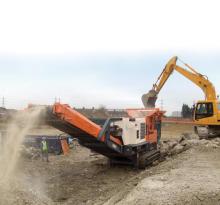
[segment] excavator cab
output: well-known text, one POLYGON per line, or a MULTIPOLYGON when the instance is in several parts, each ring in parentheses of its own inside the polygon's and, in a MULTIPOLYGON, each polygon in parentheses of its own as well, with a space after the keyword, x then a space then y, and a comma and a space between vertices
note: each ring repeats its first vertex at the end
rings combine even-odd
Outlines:
POLYGON ((220 109, 219 111, 220 103, 216 100, 212 100, 214 101, 200 101, 196 104, 194 112, 194 116, 195 132, 200 138, 201 139, 220 136, 220 125, 217 123, 215 123, 220 121, 220 109))
POLYGON ((214 107, 212 102, 201 102, 197 103, 195 110, 195 120, 199 120, 204 118, 211 117, 214 115, 214 111, 213 107, 214 107))

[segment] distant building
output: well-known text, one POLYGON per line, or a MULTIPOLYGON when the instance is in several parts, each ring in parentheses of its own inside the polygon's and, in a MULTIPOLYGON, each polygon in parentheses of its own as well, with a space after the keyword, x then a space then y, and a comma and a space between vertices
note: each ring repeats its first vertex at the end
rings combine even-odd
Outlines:
POLYGON ((17 111, 18 110, 12 109, 7 109, 3 107, 0 107, 0 121, 6 121, 13 117, 14 115, 17 111))
POLYGON ((105 118, 103 119, 111 117, 115 118, 120 117, 128 117, 128 115, 125 109, 108 109, 103 107, 97 108, 91 107, 93 108, 88 108, 82 107, 84 108, 73 108, 77 111, 89 118, 105 118))
POLYGON ((173 117, 182 117, 182 115, 181 111, 173 111, 171 115, 173 117))

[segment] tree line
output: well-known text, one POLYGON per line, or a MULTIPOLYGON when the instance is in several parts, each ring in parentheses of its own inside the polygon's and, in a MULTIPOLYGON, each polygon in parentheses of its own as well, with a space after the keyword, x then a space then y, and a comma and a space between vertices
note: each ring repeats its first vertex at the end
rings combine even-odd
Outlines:
POLYGON ((183 118, 192 118, 193 116, 194 107, 190 107, 189 105, 185 104, 183 104, 182 107, 181 114, 183 118))

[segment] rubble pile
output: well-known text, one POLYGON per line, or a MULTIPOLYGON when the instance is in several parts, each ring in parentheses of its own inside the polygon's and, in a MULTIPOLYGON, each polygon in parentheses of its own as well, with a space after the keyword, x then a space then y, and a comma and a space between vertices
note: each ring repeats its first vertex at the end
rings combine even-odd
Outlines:
POLYGON ((206 147, 215 148, 216 148, 220 147, 220 138, 212 138, 214 139, 206 140, 207 139, 197 140, 193 139, 189 141, 190 145, 194 145, 194 146, 198 145, 202 145, 206 147))
POLYGON ((35 159, 37 159, 41 157, 41 154, 40 149, 38 149, 34 147, 27 147, 23 145, 20 147, 20 153, 22 157, 34 160, 35 159))
POLYGON ((179 154, 182 152, 187 150, 192 147, 201 145, 205 147, 216 148, 220 147, 220 138, 206 139, 208 140, 204 139, 200 140, 200 139, 187 133, 185 133, 181 135, 179 139, 171 140, 166 140, 161 142, 159 146, 161 153, 161 157, 171 156, 179 154))
POLYGON ((182 134, 179 139, 171 140, 161 141, 160 146, 161 156, 163 157, 175 155, 187 150, 188 149, 190 148, 190 144, 189 141, 192 140, 192 136, 191 136, 188 134, 182 134))

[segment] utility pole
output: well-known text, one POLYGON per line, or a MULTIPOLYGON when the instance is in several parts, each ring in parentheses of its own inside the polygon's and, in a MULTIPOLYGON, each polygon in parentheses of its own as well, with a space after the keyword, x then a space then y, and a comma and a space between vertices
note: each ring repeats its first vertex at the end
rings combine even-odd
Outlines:
POLYGON ((5 108, 5 97, 3 95, 2 100, 2 107, 5 108))

